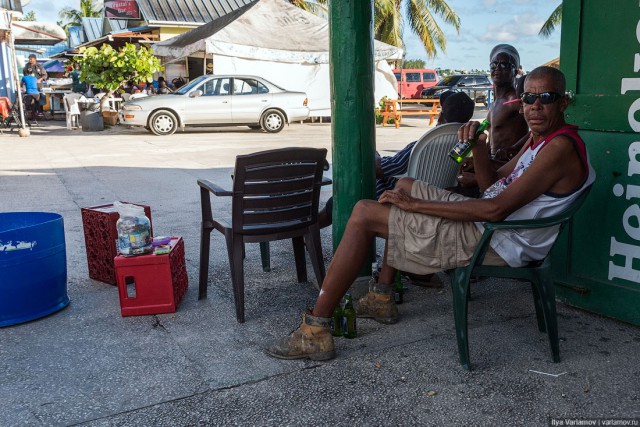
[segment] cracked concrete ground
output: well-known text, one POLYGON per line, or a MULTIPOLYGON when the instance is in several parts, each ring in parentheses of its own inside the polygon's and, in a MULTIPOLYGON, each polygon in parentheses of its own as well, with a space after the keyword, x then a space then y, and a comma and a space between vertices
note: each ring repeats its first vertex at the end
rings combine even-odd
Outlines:
MULTIPOLYGON (((45 122, 24 140, 8 132, 0 137, 0 211, 54 211, 64 216, 68 270, 68 288, 71 304, 65 310, 35 321, 0 329, 0 426, 67 426, 367 425, 376 426, 403 425, 549 425, 550 418, 640 418, 639 328, 558 304, 562 362, 551 363, 547 337, 537 331, 530 286, 514 281, 492 279, 476 284, 470 306, 469 331, 473 371, 467 373, 458 363, 448 278, 443 275, 444 289, 408 288, 398 325, 384 326, 370 320, 358 321, 358 339, 336 339, 338 358, 326 363, 274 360, 261 352, 265 342, 288 333, 298 325, 300 311, 312 305, 317 292, 312 283, 296 283, 290 241, 271 244, 272 272, 262 273, 257 245, 246 246, 246 324, 236 323, 227 261, 222 236, 213 234, 208 300, 197 301, 200 214, 197 178, 207 178, 228 188, 235 155, 284 146, 330 147, 330 124, 295 124, 275 135, 234 128, 197 130, 159 138, 143 130, 118 127, 95 133, 65 130, 63 122, 45 122), (177 313, 121 318, 116 287, 89 279, 80 208, 123 200, 151 205, 155 235, 181 235, 185 242, 189 289, 177 313)), ((407 118, 399 129, 377 127, 377 146, 385 156, 420 136, 427 128, 424 119, 407 118)), ((332 252, 330 229, 322 230, 324 260, 329 263, 332 252)), ((214 210, 228 209, 228 200, 214 200, 214 210)), ((352 288, 355 295, 365 291, 362 282, 352 288)), ((331 188, 323 188, 322 200, 329 198, 331 188)))

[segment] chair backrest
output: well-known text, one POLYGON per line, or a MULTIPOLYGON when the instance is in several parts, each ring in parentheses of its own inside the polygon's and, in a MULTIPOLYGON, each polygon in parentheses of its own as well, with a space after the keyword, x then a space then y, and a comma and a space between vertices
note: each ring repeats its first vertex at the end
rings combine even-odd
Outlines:
POLYGON ((433 128, 422 136, 415 145, 411 153, 407 172, 407 176, 433 185, 440 188, 444 188, 456 185, 456 176, 458 168, 458 164, 447 155, 458 141, 458 136, 457 132, 461 125, 460 123, 448 123, 433 128))
POLYGON ((234 234, 269 234, 289 231, 308 226, 317 221, 319 200, 326 149, 306 148, 284 148, 237 156, 234 174, 232 209, 232 225, 234 234))
POLYGON ((71 114, 80 114, 78 103, 81 99, 85 98, 84 95, 77 93, 71 93, 65 95, 63 99, 64 108, 66 113, 71 114))
POLYGON ((518 220, 498 222, 484 222, 483 226, 485 230, 477 246, 469 266, 471 268, 482 263, 488 249, 493 233, 497 230, 537 229, 558 226, 558 233, 545 258, 538 261, 538 263, 543 261, 548 258, 563 232, 567 224, 572 220, 574 215, 581 207, 591 191, 593 184, 591 184, 567 207, 561 212, 553 216, 528 220, 518 220))

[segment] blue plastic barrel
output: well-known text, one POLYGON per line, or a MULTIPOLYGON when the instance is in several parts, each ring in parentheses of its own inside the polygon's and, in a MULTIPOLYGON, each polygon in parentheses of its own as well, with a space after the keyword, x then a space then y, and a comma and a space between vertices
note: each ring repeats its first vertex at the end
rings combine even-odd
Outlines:
POLYGON ((58 214, 43 212, 10 212, 0 214, 0 327, 22 323, 42 317, 60 310, 68 305, 66 255, 63 218, 58 214))

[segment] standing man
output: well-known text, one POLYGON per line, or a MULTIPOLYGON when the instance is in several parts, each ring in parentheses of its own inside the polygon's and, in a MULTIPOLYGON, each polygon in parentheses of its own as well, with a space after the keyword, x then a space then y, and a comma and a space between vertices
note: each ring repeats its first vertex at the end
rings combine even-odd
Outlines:
MULTIPOLYGON (((473 149, 478 181, 485 192, 482 199, 467 198, 408 178, 400 180, 395 190, 385 192, 378 201, 361 200, 355 206, 329 268, 313 310, 304 314, 300 327, 289 335, 267 347, 266 353, 276 358, 325 360, 335 357, 335 347, 330 328, 332 314, 339 301, 354 281, 368 254, 368 248, 375 235, 387 239, 383 264, 377 283, 372 284, 369 291, 356 305, 357 314, 387 324, 398 322, 398 310, 393 297, 393 286, 396 269, 425 274, 468 265, 482 234, 483 221, 525 220, 552 216, 568 208, 595 179, 595 173, 589 163, 586 148, 575 127, 564 123, 564 111, 568 105, 565 78, 561 71, 550 67, 539 67, 527 75, 521 100, 525 118, 531 130, 531 135, 518 153, 498 171, 491 168, 486 137, 481 135, 473 149)), ((495 235, 485 259, 485 264, 520 266, 547 256, 557 236, 557 229, 535 229, 522 233, 504 230, 495 235)), ((470 121, 459 129, 459 140, 467 141, 474 136, 479 123, 470 121)))
MULTIPOLYGON (((494 101, 491 105, 487 118, 490 122, 489 139, 490 150, 489 154, 491 162, 496 170, 517 154, 520 148, 525 141, 528 134, 528 127, 524 118, 520 111, 520 102, 510 102, 518 99, 515 84, 516 75, 520 62, 519 54, 513 46, 506 44, 499 44, 493 48, 490 54, 490 64, 491 76, 493 83, 494 101)), ((478 197, 480 193, 474 174, 473 158, 467 158, 461 167, 461 172, 458 178, 459 185, 451 190, 470 197, 478 197)))
POLYGON ((28 62, 23 69, 23 75, 27 75, 27 70, 31 70, 31 75, 33 75, 37 80, 38 89, 42 88, 41 87, 42 81, 47 79, 48 76, 46 71, 42 65, 37 62, 37 58, 35 54, 30 54, 29 57, 28 62))
POLYGON ((70 74, 72 81, 72 91, 75 93, 79 93, 84 94, 87 90, 87 86, 86 82, 82 82, 80 79, 80 71, 81 67, 78 62, 73 62, 73 70, 70 74))

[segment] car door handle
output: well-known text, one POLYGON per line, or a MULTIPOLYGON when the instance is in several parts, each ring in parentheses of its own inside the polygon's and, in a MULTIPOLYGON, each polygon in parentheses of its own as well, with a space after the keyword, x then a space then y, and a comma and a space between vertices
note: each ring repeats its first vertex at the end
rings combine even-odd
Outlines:
POLYGON ((226 103, 225 104, 229 102, 227 101, 222 101, 222 103, 226 103))
POLYGON ((268 100, 267 99, 263 99, 263 100, 260 101, 262 102, 268 102, 268 100))

